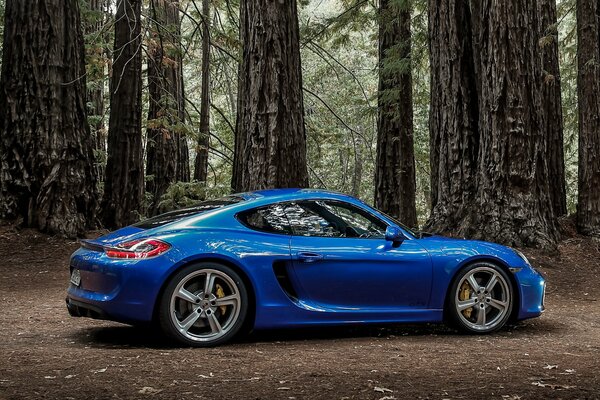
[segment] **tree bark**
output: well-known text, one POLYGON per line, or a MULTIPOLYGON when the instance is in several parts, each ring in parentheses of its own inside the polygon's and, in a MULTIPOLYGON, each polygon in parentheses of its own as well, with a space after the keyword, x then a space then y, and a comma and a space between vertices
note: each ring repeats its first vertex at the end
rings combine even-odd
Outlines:
POLYGON ((543 74, 538 37, 540 24, 536 2, 509 0, 502 2, 484 0, 481 7, 480 51, 481 59, 481 92, 479 97, 480 121, 480 143, 478 177, 478 191, 461 228, 457 233, 516 246, 554 247, 558 235, 549 190, 549 169, 546 160, 547 141, 543 93, 543 74))
POLYGON ((578 83, 579 127, 579 154, 577 224, 579 232, 586 235, 600 236, 600 95, 600 3, 596 0, 578 0, 576 5, 577 11, 578 57, 578 83))
POLYGON ((93 168, 93 145, 86 115, 85 53, 78 0, 34 0, 30 1, 8 0, 6 4, 3 59, 0 85, 0 217, 5 218, 22 218, 26 226, 37 228, 44 232, 62 234, 73 238, 95 225, 97 183, 93 168))
POLYGON ((208 174, 208 167, 210 128, 210 34, 210 7, 209 0, 203 0, 203 27, 202 50, 202 71, 200 121, 200 132, 197 145, 194 173, 194 180, 201 182, 206 182, 208 174))
POLYGON ((479 118, 476 70, 472 39, 471 14, 468 2, 464 0, 429 0, 430 63, 431 67, 430 130, 431 198, 432 212, 425 229, 441 233, 449 233, 455 231, 460 225, 465 215, 473 211, 467 207, 473 199, 476 189, 477 161, 479 146, 478 118, 479 118))
POLYGON ((243 46, 243 53, 239 83, 239 99, 233 180, 232 185, 238 191, 254 190, 275 187, 308 187, 308 174, 306 152, 306 135, 305 131, 297 6, 296 0, 281 2, 258 0, 241 2, 241 35, 243 46))
POLYGON ((142 211, 144 174, 142 150, 142 74, 141 0, 123 0, 118 2, 115 26, 115 36, 110 89, 111 95, 111 104, 108 139, 108 156, 105 177, 105 188, 102 204, 104 224, 109 228, 116 228, 130 224, 138 220, 142 211))
POLYGON ((152 196, 152 204, 149 211, 152 215, 157 212, 160 199, 166 192, 170 185, 181 178, 185 181, 185 164, 190 161, 185 158, 187 147, 185 139, 181 133, 185 116, 182 71, 180 21, 178 5, 174 0, 151 0, 151 9, 152 20, 150 32, 151 36, 148 46, 148 73, 149 105, 147 139, 147 158, 146 173, 149 178, 146 189, 152 196))
POLYGON ((549 171, 550 193, 554 215, 557 217, 567 215, 565 171, 563 122, 561 95, 561 78, 559 64, 559 57, 556 0, 538 0, 541 25, 539 44, 541 50, 543 73, 543 107, 545 115, 545 131, 548 137, 548 156, 547 160, 549 171))
POLYGON ((379 77, 378 138, 375 183, 375 205, 383 211, 399 219, 409 226, 417 227, 417 220, 415 198, 416 185, 414 151, 413 122, 412 79, 410 58, 411 40, 410 11, 409 7, 403 8, 389 0, 381 0, 379 12, 379 58, 380 62, 379 77))

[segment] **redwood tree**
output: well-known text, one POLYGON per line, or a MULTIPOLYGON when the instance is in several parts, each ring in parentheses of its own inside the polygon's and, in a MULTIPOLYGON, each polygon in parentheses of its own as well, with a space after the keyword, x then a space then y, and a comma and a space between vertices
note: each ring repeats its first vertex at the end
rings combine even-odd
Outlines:
POLYGON ((377 155, 375 177, 375 205, 382 210, 399 219, 409 226, 417 226, 415 198, 416 185, 414 152, 413 123, 412 78, 410 59, 411 43, 411 17, 409 1, 381 0, 379 12, 379 87, 377 155))
POLYGON ((203 0, 203 6, 202 11, 203 15, 202 60, 201 105, 200 106, 200 134, 197 142, 194 175, 194 180, 201 182, 206 182, 208 173, 208 165, 210 129, 210 30, 210 5, 209 0, 203 0))
POLYGON ((190 161, 185 155, 187 151, 187 144, 181 132, 185 117, 182 71, 180 21, 178 3, 173 0, 151 0, 151 12, 152 18, 150 32, 151 36, 148 46, 148 75, 149 105, 147 139, 147 164, 146 173, 150 178, 147 184, 147 190, 152 196, 153 201, 150 212, 155 214, 161 197, 173 182, 180 180, 185 181, 189 180, 189 166, 184 165, 190 161), (180 146, 185 146, 185 151, 181 151, 180 146))
POLYGON ((559 64, 557 19, 556 0, 538 0, 539 8, 539 16, 541 25, 539 44, 541 50, 543 74, 543 91, 542 95, 545 126, 544 130, 547 136, 548 146, 547 159, 549 171, 550 193, 553 211, 556 217, 567 215, 565 172, 563 122, 561 96, 561 78, 559 64))
POLYGON ((430 116, 429 126, 430 134, 431 194, 432 212, 426 229, 438 232, 453 232, 459 227, 465 214, 473 211, 468 206, 476 191, 477 162, 479 141, 478 118, 479 118, 476 71, 476 65, 473 48, 472 18, 468 2, 449 0, 429 0, 429 24, 431 79, 430 116))
POLYGON ((545 131, 545 121, 542 59, 540 55, 539 39, 540 23, 536 2, 513 0, 502 1, 484 0, 481 5, 479 41, 481 92, 479 96, 480 124, 480 145, 478 167, 478 189, 474 200, 470 205, 470 213, 463 222, 463 228, 458 233, 520 246, 552 247, 557 239, 557 228, 550 195, 549 170, 546 160, 547 138, 545 131))
POLYGON ((130 224, 138 219, 141 211, 144 190, 143 186, 144 176, 142 150, 142 67, 141 0, 123 0, 118 2, 115 25, 115 37, 110 87, 111 103, 107 151, 108 155, 102 204, 103 220, 107 227, 115 228, 130 224))
POLYGON ((582 234, 600 236, 600 95, 600 5, 598 0, 577 0, 578 61, 578 91, 579 113, 579 173, 577 219, 578 229, 582 234))
POLYGON ((272 187, 306 187, 308 183, 301 66, 300 59, 299 27, 296 0, 282 1, 257 0, 241 2, 240 32, 243 50, 240 69, 234 168, 232 186, 238 191, 261 189, 272 187))
POLYGON ((2 218, 22 218, 25 225, 47 232, 75 236, 94 225, 97 193, 94 171, 93 143, 86 117, 86 88, 83 33, 81 27, 79 2, 75 0, 7 0, 5 14, 4 46, 0 84, 0 212, 2 218))

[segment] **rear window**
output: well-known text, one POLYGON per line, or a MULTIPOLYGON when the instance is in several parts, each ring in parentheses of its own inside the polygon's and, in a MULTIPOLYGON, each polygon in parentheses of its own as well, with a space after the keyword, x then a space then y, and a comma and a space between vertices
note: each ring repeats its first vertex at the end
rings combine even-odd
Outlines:
POLYGON ((133 226, 143 229, 150 229, 158 227, 190 217, 238 203, 244 201, 244 198, 237 196, 229 196, 224 198, 201 202, 196 205, 191 207, 162 214, 140 222, 133 226))

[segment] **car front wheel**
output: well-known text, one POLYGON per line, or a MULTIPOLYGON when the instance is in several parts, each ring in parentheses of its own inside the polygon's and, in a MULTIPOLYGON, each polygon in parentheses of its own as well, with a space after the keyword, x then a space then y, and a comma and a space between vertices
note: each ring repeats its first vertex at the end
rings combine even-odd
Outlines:
POLYGON ((165 289, 160 301, 159 320, 162 329, 167 335, 183 344, 196 347, 207 347, 219 345, 230 340, 241 328, 248 310, 248 297, 247 290, 242 280, 234 270, 227 266, 214 263, 200 263, 186 267, 174 275, 165 289))
POLYGON ((510 317, 513 304, 513 288, 507 273, 501 268, 491 263, 481 262, 469 266, 460 272, 450 291, 450 297, 447 310, 452 323, 460 330, 465 332, 482 334, 496 331, 502 328, 510 317))

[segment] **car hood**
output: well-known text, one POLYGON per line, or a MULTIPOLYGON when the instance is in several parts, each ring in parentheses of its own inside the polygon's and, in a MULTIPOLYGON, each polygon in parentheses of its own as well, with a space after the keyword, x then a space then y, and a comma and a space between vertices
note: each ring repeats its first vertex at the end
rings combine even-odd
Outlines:
POLYGON ((437 249, 448 255, 458 254, 470 256, 492 256, 506 260, 510 260, 519 263, 521 259, 513 249, 509 247, 495 243, 488 242, 484 241, 452 238, 448 237, 433 235, 434 236, 424 237, 419 240, 422 245, 428 249, 437 249))

